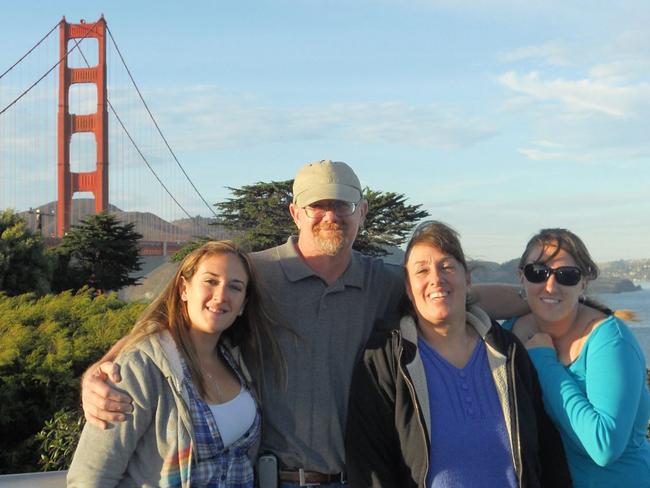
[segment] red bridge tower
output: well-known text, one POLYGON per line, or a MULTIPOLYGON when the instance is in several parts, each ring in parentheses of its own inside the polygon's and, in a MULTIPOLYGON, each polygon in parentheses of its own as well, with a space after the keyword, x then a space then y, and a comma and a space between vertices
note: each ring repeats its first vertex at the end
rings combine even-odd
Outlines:
POLYGON ((108 133, 106 67, 106 25, 103 15, 96 23, 68 24, 63 17, 60 26, 60 51, 59 84, 58 127, 58 193, 57 216, 57 236, 62 237, 71 224, 72 197, 75 192, 91 191, 95 198, 95 209, 97 214, 108 209, 108 133), (94 132, 96 144, 96 170, 88 172, 70 172, 70 145, 72 134, 80 132, 94 132), (97 38, 99 52, 97 66, 85 68, 68 68, 67 52, 69 39, 97 38), (97 91, 97 109, 95 113, 84 115, 70 114, 68 102, 70 86, 76 83, 86 83, 95 84, 97 91))

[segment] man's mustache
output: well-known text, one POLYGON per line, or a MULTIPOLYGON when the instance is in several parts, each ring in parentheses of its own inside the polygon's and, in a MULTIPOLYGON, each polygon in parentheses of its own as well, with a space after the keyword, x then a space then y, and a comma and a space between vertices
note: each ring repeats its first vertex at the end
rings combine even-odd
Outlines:
POLYGON ((332 223, 326 222, 324 222, 319 224, 313 229, 316 231, 324 230, 339 231, 343 231, 345 228, 344 224, 332 223))

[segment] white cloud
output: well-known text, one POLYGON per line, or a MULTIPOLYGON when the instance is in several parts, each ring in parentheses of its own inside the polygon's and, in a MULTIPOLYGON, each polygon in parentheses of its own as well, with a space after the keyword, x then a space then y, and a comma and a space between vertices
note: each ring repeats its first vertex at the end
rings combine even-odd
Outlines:
POLYGON ((635 17, 617 16, 612 12, 607 31, 587 42, 555 41, 512 49, 500 55, 500 60, 512 63, 512 68, 498 77, 498 82, 508 90, 510 96, 502 105, 502 113, 529 127, 531 142, 521 143, 517 152, 534 161, 557 161, 588 162, 617 160, 622 164, 631 164, 650 155, 650 141, 647 136, 647 128, 650 123, 650 46, 647 41, 647 28, 637 28, 644 23, 635 17))
POLYGON ((518 152, 530 159, 537 161, 542 161, 565 160, 570 159, 569 154, 555 151, 546 151, 541 149, 535 148, 519 148, 518 152))
POLYGON ((161 107, 163 124, 180 144, 193 149, 208 149, 275 142, 282 142, 341 138, 368 144, 390 144, 451 149, 469 146, 494 135, 496 131, 488 122, 474 118, 450 108, 435 105, 417 106, 396 102, 340 102, 327 105, 292 108, 270 107, 259 101, 237 95, 229 96, 221 93, 217 87, 203 86, 164 94, 165 106, 161 107))
POLYGON ((463 119, 447 110, 433 105, 416 107, 398 103, 357 103, 353 104, 339 104, 328 109, 342 117, 351 121, 343 131, 346 137, 370 144, 381 143, 403 144, 413 146, 452 149, 471 145, 492 135, 496 132, 484 122, 467 117, 463 119))
MULTIPOLYGON (((519 153, 534 161, 559 161, 588 162, 612 160, 636 160, 650 156, 650 141, 647 137, 647 128, 650 123, 650 83, 646 79, 634 82, 626 81, 628 76, 613 76, 615 66, 610 64, 608 69, 603 65, 595 66, 591 71, 592 76, 573 79, 545 77, 537 71, 521 74, 511 70, 499 77, 499 82, 515 94, 506 104, 506 109, 527 121, 531 125, 533 141, 518 149, 519 153)), ((623 65, 618 65, 618 73, 622 73, 623 65)))
POLYGON ((563 146, 562 145, 556 142, 547 140, 538 140, 533 142, 535 145, 546 148, 560 148, 563 146))
POLYGON ((617 83, 624 83, 635 79, 648 77, 647 76, 650 71, 650 59, 630 59, 613 61, 594 65, 589 71, 589 76, 612 84, 617 83))
MULTIPOLYGON (((613 160, 626 161, 639 159, 650 158, 650 147, 638 146, 640 147, 623 147, 595 148, 589 152, 580 147, 568 147, 563 150, 551 150, 540 147, 530 147, 517 149, 519 153, 534 161, 544 161, 549 162, 553 161, 564 162, 569 161, 575 163, 591 163, 597 161, 608 161, 613 160)), ((622 169, 629 165, 628 163, 620 162, 618 166, 622 169)))
POLYGON ((531 59, 540 60, 549 65, 564 66, 573 64, 572 54, 566 46, 557 42, 548 42, 541 45, 522 47, 507 51, 498 54, 499 61, 506 63, 512 63, 531 59))
POLYGON ((539 101, 560 103, 566 110, 580 112, 595 112, 618 118, 636 116, 640 115, 640 111, 650 107, 650 83, 642 82, 635 85, 616 85, 604 80, 586 78, 574 80, 568 80, 560 78, 544 80, 537 71, 522 75, 510 70, 499 77, 499 81, 505 86, 518 94, 526 95, 539 101))

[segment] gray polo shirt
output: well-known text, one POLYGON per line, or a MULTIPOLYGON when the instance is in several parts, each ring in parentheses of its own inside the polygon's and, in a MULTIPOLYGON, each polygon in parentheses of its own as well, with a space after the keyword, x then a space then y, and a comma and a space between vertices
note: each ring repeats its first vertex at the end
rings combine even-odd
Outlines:
POLYGON ((262 451, 271 451, 277 455, 282 466, 334 474, 345 469, 344 437, 348 395, 353 369, 368 339, 377 318, 396 316, 398 304, 404 289, 402 268, 355 252, 347 269, 335 283, 329 285, 306 265, 295 249, 296 238, 292 237, 284 245, 253 254, 261 285, 270 296, 280 321, 296 333, 279 330, 278 339, 287 364, 287 390, 273 382, 273 371, 265 371, 265 388, 263 397, 264 423, 262 451))

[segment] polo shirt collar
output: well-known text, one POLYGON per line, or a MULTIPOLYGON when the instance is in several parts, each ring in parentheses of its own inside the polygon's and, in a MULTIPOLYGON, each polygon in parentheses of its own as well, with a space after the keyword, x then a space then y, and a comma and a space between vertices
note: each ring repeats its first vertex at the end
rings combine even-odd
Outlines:
MULTIPOLYGON (((309 277, 313 276, 321 279, 319 275, 307 265, 296 249, 298 236, 291 236, 284 245, 278 247, 279 261, 282 268, 289 281, 296 282, 309 277)), ((359 288, 363 288, 363 282, 364 274, 359 252, 353 251, 350 263, 344 273, 337 281, 345 286, 353 286, 359 288)))

